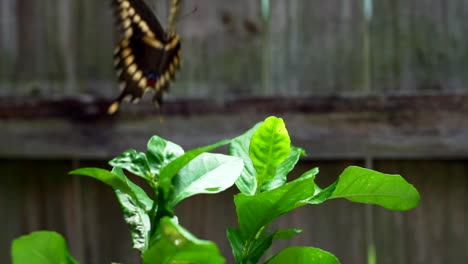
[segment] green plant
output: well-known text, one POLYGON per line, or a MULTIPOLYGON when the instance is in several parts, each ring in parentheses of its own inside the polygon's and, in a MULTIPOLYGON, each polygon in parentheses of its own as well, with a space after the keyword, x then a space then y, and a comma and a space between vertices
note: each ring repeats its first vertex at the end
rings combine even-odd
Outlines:
MULTIPOLYGON (((287 182, 287 176, 305 153, 303 149, 291 145, 290 139, 283 120, 275 117, 270 117, 258 124, 244 134, 234 139, 221 141, 212 145, 192 150, 185 153, 180 146, 156 136, 149 141, 146 154, 130 149, 109 162, 113 167, 112 171, 95 168, 84 168, 69 172, 95 178, 112 187, 121 206, 125 220, 129 227, 134 248, 140 251, 143 263, 147 264, 168 263, 225 263, 224 259, 213 242, 199 240, 178 224, 174 209, 179 202, 191 196, 202 193, 218 193, 235 184, 241 192, 234 197, 238 218, 239 228, 227 228, 227 236, 237 264, 257 263, 272 244, 275 239, 289 239, 303 231, 299 229, 267 230, 270 223, 281 215, 301 206, 322 203, 328 199, 344 198, 355 202, 376 204, 392 210, 408 210, 417 206, 419 202, 419 195, 416 189, 399 175, 389 175, 358 167, 348 167, 334 183, 322 190, 314 181, 319 171, 317 168, 308 171, 295 180, 287 182), (145 180, 153 191, 152 198, 140 187, 132 182, 123 171, 127 171, 145 180), (229 144, 229 155, 215 154, 206 152, 225 144, 229 144)), ((69 255, 62 238, 51 232, 36 232, 31 235, 19 238, 13 242, 12 256, 15 264, 32 263, 23 261, 21 257, 41 239, 56 239, 59 246, 44 251, 44 261, 39 263, 77 263, 69 255)), ((339 263, 338 259, 331 254, 320 249, 307 247, 291 247, 283 250, 265 262, 269 264, 282 263, 339 263)), ((34 252, 43 252, 41 248, 34 252)))

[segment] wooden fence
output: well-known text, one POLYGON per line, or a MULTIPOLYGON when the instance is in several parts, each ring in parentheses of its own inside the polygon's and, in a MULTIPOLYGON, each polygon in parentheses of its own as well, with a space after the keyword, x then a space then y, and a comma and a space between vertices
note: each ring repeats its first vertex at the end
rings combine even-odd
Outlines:
MULTIPOLYGON (((468 4, 466 0, 385 0, 373 1, 372 17, 365 14, 365 1, 328 0, 324 1, 239 0, 235 1, 193 0, 183 2, 182 16, 177 25, 183 44, 183 68, 171 92, 173 96, 219 97, 260 94, 273 95, 282 94, 291 95, 353 93, 401 94, 454 92, 467 90, 468 52, 466 41, 468 4), (270 3, 262 19, 262 2, 270 3)), ((76 1, 70 0, 1 0, 0 55, 0 68, 1 92, 5 95, 40 95, 87 94, 105 96, 116 95, 112 68, 113 34, 110 0, 99 1, 89 0, 76 1)), ((166 18, 166 0, 148 0, 164 25, 166 18)))
MULTIPOLYGON (((343 263, 366 263, 368 247, 372 244, 376 246, 378 263, 420 264, 465 263, 468 258, 466 224, 468 217, 467 203, 468 165, 467 161, 420 161, 376 160, 373 168, 390 173, 401 173, 421 191, 422 203, 418 208, 408 212, 392 212, 378 207, 355 204, 342 200, 331 201, 319 206, 306 206, 285 215, 273 223, 274 227, 302 228, 307 231, 291 240, 275 242, 270 255, 287 246, 316 246, 335 253, 343 263)), ((1 227, 0 252, 0 263, 9 263, 9 241, 22 234, 42 229, 58 231, 65 235, 73 255, 82 263, 99 264, 113 261, 130 264, 139 263, 137 253, 131 250, 130 238, 117 203, 110 188, 91 179, 65 175, 74 166, 105 166, 106 163, 61 161, 1 160, 0 167, 3 176, 0 188, 1 227)), ((222 194, 197 196, 184 201, 176 210, 182 224, 199 237, 217 242, 230 263, 234 263, 225 234, 226 226, 237 226, 233 196, 238 190, 231 189, 222 194)), ((330 184, 345 167, 353 164, 364 166, 363 161, 313 161, 301 163, 295 174, 317 166, 322 169, 317 179, 322 186, 330 184)))
MULTIPOLYGON (((468 0, 293 0, 198 0, 184 1, 177 28, 182 38, 183 65, 161 111, 156 111, 146 99, 138 105, 124 105, 118 115, 110 117, 103 112, 118 92, 112 66, 114 33, 110 0, 0 0, 0 185, 0 263, 9 263, 9 244, 14 237, 39 229, 57 230, 67 237, 73 254, 83 263, 99 264, 117 261, 128 264, 138 263, 136 253, 132 252, 128 235, 112 193, 108 188, 88 179, 67 176, 66 172, 73 168, 91 165, 106 166, 103 162, 129 148, 143 149, 150 136, 156 134, 180 144, 187 149, 238 135, 270 114, 284 117, 294 144, 305 148, 311 157, 302 161, 299 171, 315 166, 323 168, 319 179, 323 184, 331 182, 344 167, 352 164, 367 165, 384 172, 402 174, 421 191, 422 205, 411 212, 398 213, 342 201, 332 201, 317 208, 310 206, 283 217, 273 225, 303 228, 307 231, 293 240, 276 243, 274 252, 287 245, 306 245, 320 247, 335 253, 344 263, 357 264, 366 263, 368 247, 375 243, 378 263, 418 264, 468 263, 468 46, 467 31, 468 0)), ((223 229, 236 224, 232 190, 217 196, 200 196, 183 203, 178 210, 181 222, 199 237, 216 241, 226 256, 230 255, 223 229)), ((147 0, 165 26, 167 0, 147 0)))

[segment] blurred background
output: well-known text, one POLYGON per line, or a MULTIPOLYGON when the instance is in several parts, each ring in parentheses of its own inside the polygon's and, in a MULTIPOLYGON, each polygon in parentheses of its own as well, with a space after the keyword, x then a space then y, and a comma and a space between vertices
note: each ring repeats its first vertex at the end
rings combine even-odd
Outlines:
MULTIPOLYGON (((108 167, 107 161, 130 147, 144 152, 149 137, 158 135, 189 149, 238 135, 268 116, 275 115, 284 118, 294 145, 305 148, 309 156, 301 161, 293 176, 313 167, 321 167, 318 182, 323 186, 332 182, 349 165, 365 166, 382 172, 401 174, 421 192, 422 201, 419 207, 409 212, 390 212, 378 207, 333 200, 319 206, 306 206, 281 217, 273 226, 303 228, 307 231, 291 240, 276 242, 270 256, 287 245, 315 246, 333 252, 343 263, 356 264, 367 263, 375 247, 377 263, 417 264, 468 263, 468 20, 468 0, 293 0, 184 0, 176 29, 182 38, 183 64, 160 112, 151 105, 149 96, 138 105, 124 104, 117 115, 107 116, 104 111, 119 93, 113 68, 114 30, 110 0, 0 0, 0 263, 8 263, 11 239, 41 229, 58 231, 66 237, 73 255, 82 263, 138 263, 138 254, 131 249, 130 238, 111 189, 96 181, 66 174, 74 168, 88 166, 108 167)), ((233 197, 237 190, 232 188, 227 192, 214 196, 197 196, 182 203, 177 209, 181 223, 197 236, 217 242, 229 262, 233 263, 225 232, 225 227, 237 225, 233 197)), ((167 18, 167 0, 146 0, 164 26, 167 18)))

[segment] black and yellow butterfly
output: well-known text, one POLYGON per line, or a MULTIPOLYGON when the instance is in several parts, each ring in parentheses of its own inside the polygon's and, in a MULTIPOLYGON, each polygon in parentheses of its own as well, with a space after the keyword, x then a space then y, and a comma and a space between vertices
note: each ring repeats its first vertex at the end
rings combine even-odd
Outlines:
POLYGON ((171 80, 174 78, 176 72, 180 66, 181 56, 181 49, 180 38, 174 31, 175 18, 178 11, 179 4, 179 0, 172 0, 170 5, 167 31, 164 31, 157 18, 143 0, 112 0, 112 5, 114 9, 117 22, 116 24, 121 33, 121 38, 114 51, 114 63, 119 81, 119 85, 122 90, 121 95, 112 103, 108 109, 109 114, 115 113, 123 100, 137 103, 146 92, 150 90, 154 92, 153 102, 157 105, 161 104, 163 92, 167 91, 171 80))

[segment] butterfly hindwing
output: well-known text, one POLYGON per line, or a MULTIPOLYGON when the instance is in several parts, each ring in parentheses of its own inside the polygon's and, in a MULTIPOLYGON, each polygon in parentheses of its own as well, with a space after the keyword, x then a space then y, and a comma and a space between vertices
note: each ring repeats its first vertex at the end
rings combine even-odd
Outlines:
MULTIPOLYGON (((123 90, 121 94, 113 104, 109 107, 108 112, 111 114, 117 111, 121 101, 126 100, 137 103, 147 90, 151 90, 155 93, 154 100, 157 104, 161 103, 162 92, 167 90, 170 80, 174 78, 175 73, 180 64, 180 41, 178 35, 169 35, 165 33, 154 15, 147 5, 141 0, 113 0, 113 6, 116 14, 117 24, 122 33, 122 38, 116 48, 114 54, 114 63, 119 81, 119 85, 123 90)), ((178 5, 178 1, 173 2, 178 5)))

